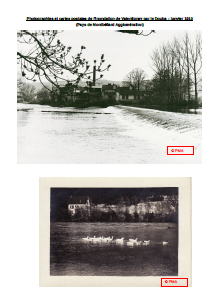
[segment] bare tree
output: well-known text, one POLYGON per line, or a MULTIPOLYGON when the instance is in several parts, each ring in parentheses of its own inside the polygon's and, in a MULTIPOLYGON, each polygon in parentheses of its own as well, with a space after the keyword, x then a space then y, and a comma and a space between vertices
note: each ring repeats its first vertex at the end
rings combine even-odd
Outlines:
POLYGON ((183 40, 183 47, 184 64, 184 69, 186 73, 187 85, 188 100, 188 104, 190 103, 191 95, 190 96, 191 82, 191 75, 190 58, 190 41, 189 36, 187 32, 186 31, 183 40))
POLYGON ((31 102, 35 99, 36 93, 35 94, 36 89, 33 85, 23 82, 21 78, 19 78, 17 82, 17 89, 18 87, 17 96, 18 98, 25 102, 31 102))
POLYGON ((40 102, 49 102, 51 100, 50 93, 46 88, 42 87, 41 89, 37 91, 37 101, 40 102))
POLYGON ((145 84, 145 80, 147 76, 143 69, 137 68, 135 68, 129 73, 127 75, 124 79, 123 82, 123 86, 130 87, 137 91, 142 90, 145 84))
POLYGON ((172 57, 169 49, 169 45, 162 44, 159 48, 158 48, 154 50, 151 56, 152 64, 152 68, 155 72, 154 76, 154 80, 155 90, 158 94, 157 99, 158 99, 164 103, 168 102, 169 104, 170 100, 170 94, 171 88, 170 88, 172 76, 172 68, 171 66, 173 61, 173 57, 172 57))
POLYGON ((179 39, 175 38, 174 37, 173 45, 172 43, 171 50, 172 54, 175 58, 176 63, 176 67, 178 74, 179 85, 178 86, 178 101, 181 102, 183 98, 182 99, 182 95, 184 91, 184 75, 185 75, 184 71, 185 61, 184 61, 182 45, 179 39))
POLYGON ((24 81, 23 81, 22 77, 18 77, 17 82, 17 98, 20 98, 21 96, 21 91, 24 85, 24 81))
POLYGON ((187 94, 188 98, 188 105, 191 101, 191 87, 193 83, 195 90, 195 96, 196 102, 197 102, 198 93, 197 95, 198 85, 201 80, 201 69, 202 65, 201 54, 201 35, 199 34, 197 35, 194 43, 191 43, 191 40, 187 32, 186 32, 182 39, 174 38, 174 42, 165 44, 154 50, 151 56, 152 64, 151 68, 155 71, 153 80, 154 86, 154 92, 158 94, 156 98, 164 103, 172 104, 182 102, 183 94, 187 94))
POLYGON ((190 53, 190 67, 192 70, 193 80, 195 95, 195 101, 197 104, 198 96, 198 86, 201 81, 202 77, 201 75, 202 63, 202 41, 201 34, 199 33, 197 33, 195 37, 195 39, 193 43, 190 43, 189 51, 190 53))
MULTIPOLYGON (((48 89, 48 88, 44 83, 44 79, 49 82, 58 89, 61 90, 60 85, 62 81, 77 86, 81 79, 86 79, 89 85, 92 83, 90 66, 88 61, 82 57, 83 50, 85 49, 85 46, 81 46, 80 52, 74 56, 71 57, 71 62, 68 58, 72 48, 71 46, 65 47, 57 36, 59 31, 52 30, 34 31, 20 30, 17 35, 17 41, 29 46, 29 49, 27 53, 17 52, 17 59, 21 69, 21 73, 23 77, 28 80, 35 81, 38 79, 43 86, 48 89)), ((96 69, 97 72, 102 72, 109 69, 110 65, 104 68, 103 67, 104 61, 104 56, 102 53, 100 62, 96 69)), ((102 73, 99 78, 103 77, 102 73)))

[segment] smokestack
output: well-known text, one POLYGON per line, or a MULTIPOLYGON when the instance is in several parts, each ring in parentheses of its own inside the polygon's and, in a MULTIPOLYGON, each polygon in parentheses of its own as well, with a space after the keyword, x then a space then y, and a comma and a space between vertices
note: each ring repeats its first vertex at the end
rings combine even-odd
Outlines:
POLYGON ((93 86, 95 86, 96 78, 96 60, 94 60, 93 73, 93 86))

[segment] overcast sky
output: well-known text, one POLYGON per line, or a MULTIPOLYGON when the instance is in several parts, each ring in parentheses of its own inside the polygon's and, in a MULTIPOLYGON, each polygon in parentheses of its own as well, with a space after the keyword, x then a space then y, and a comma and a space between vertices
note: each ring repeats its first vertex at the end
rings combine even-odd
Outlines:
MULTIPOLYGON (((154 33, 146 37, 122 33, 111 30, 75 30, 71 31, 65 31, 59 34, 58 37, 64 45, 72 47, 71 55, 74 55, 78 53, 82 45, 87 48, 83 51, 83 57, 87 59, 92 67, 94 60, 100 61, 101 54, 105 54, 105 66, 111 64, 110 70, 103 73, 104 75, 103 79, 122 81, 126 74, 135 68, 142 68, 146 73, 148 79, 151 79, 153 75, 153 71, 150 66, 151 63, 150 56, 155 48, 166 42, 171 41, 176 37, 184 36, 183 35, 185 31, 173 30, 164 31, 158 30, 154 33)), ((196 31, 188 31, 191 36, 194 36, 196 31)), ((27 50, 22 46, 22 51, 27 50)), ((144 31, 145 33, 149 33, 151 31, 144 31)), ((20 50, 20 46, 18 43, 18 50, 20 50)))

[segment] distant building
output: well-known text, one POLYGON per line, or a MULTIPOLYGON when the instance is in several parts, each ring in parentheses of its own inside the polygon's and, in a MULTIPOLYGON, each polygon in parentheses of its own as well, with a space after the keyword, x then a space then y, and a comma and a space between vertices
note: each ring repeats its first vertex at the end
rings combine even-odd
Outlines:
POLYGON ((118 91, 119 93, 119 101, 126 102, 135 102, 144 101, 146 98, 146 94, 144 90, 138 91, 131 88, 133 87, 120 87, 118 91))
POLYGON ((137 213, 148 213, 161 214, 165 214, 176 211, 176 207, 173 206, 170 200, 171 200, 171 197, 167 196, 163 196, 161 201, 145 201, 141 200, 137 205, 136 209, 137 213))
POLYGON ((115 101, 116 99, 117 89, 117 85, 115 84, 110 84, 110 83, 107 85, 102 85, 102 99, 107 100, 111 100, 115 101))
POLYGON ((101 100, 102 94, 102 87, 97 85, 93 86, 88 89, 89 91, 88 90, 89 94, 90 102, 97 101, 101 100))
POLYGON ((69 214, 73 216, 77 211, 82 209, 90 213, 91 202, 91 198, 90 200, 89 196, 71 196, 68 200, 68 210, 69 214))
POLYGON ((72 94, 71 96, 72 102, 88 102, 89 100, 89 92, 87 90, 83 90, 75 89, 72 94))
MULTIPOLYGON (((177 211, 177 197, 164 195, 160 198, 160 201, 155 201, 153 196, 147 197, 147 202, 145 199, 141 199, 138 204, 126 205, 125 203, 113 205, 101 204, 93 205, 93 204, 89 196, 71 196, 68 200, 68 213, 73 217, 76 213, 80 213, 83 209, 85 212, 85 214, 90 215, 94 211, 98 211, 98 213, 109 213, 114 212, 118 215, 123 215, 128 212, 132 217, 136 213, 143 217, 146 214, 151 214, 164 215, 173 213, 177 211)), ((83 211, 82 214, 83 216, 83 211)))
POLYGON ((110 205, 102 204, 98 204, 92 208, 96 209, 94 210, 98 210, 104 212, 108 212, 113 211, 117 212, 118 206, 116 205, 110 205))

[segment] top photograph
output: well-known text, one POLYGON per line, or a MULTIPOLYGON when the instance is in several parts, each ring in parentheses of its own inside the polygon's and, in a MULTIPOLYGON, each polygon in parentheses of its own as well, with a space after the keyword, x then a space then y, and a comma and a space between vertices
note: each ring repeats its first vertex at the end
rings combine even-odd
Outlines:
POLYGON ((202 32, 197 30, 92 30, 84 29, 82 30, 23 30, 17 31, 17 164, 202 164, 202 32))

